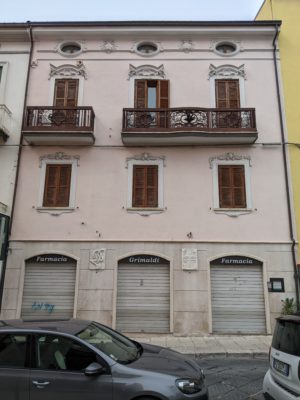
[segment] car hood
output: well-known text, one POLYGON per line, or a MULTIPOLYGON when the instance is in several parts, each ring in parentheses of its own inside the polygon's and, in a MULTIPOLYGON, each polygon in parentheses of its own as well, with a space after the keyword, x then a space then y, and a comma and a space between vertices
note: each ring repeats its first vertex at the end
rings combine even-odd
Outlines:
POLYGON ((146 344, 141 343, 143 351, 140 357, 135 361, 128 365, 128 367, 136 368, 142 370, 146 370, 154 372, 165 373, 180 378, 199 378, 201 375, 201 370, 196 362, 181 354, 175 351, 158 346, 146 344))

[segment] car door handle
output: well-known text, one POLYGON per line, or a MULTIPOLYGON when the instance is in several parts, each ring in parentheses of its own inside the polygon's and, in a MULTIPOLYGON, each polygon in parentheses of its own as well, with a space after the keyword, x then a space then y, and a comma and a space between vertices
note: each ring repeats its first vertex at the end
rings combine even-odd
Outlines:
POLYGON ((42 389, 46 387, 48 385, 49 385, 50 382, 46 381, 43 382, 33 381, 32 382, 37 388, 42 389))

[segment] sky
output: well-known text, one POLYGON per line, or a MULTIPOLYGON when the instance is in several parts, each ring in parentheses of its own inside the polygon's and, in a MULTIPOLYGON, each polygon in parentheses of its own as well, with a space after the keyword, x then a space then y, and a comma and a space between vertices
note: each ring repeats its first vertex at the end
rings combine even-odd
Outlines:
POLYGON ((186 20, 196 20, 200 21, 205 20, 253 20, 263 1, 264 0, 147 0, 53 0, 49 1, 45 0, 2 0, 0 10, 0 22, 53 21, 102 21, 163 20, 175 21, 186 20))

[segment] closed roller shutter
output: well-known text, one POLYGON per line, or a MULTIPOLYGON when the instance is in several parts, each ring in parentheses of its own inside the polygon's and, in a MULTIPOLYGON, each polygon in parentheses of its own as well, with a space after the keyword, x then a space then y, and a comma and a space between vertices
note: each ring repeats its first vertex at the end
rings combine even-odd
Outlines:
POLYGON ((213 333, 225 333, 262 334, 266 333, 266 322, 263 283, 262 270, 261 266, 248 266, 244 267, 236 266, 211 266, 211 287, 212 309, 212 327, 213 333))
POLYGON ((76 267, 75 263, 58 264, 52 263, 45 264, 31 263, 26 264, 23 297, 21 315, 22 317, 39 318, 48 318, 73 317, 75 286, 76 267))
POLYGON ((146 332, 165 333, 170 331, 170 274, 168 265, 136 265, 120 264, 118 271, 117 313, 116 317, 117 323, 117 330, 125 332, 146 332))

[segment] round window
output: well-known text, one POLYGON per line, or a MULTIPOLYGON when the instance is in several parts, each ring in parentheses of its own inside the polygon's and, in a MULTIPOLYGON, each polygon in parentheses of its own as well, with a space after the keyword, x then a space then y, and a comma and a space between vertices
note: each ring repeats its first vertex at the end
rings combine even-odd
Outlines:
POLYGON ((151 56, 158 53, 159 50, 157 45, 155 43, 147 42, 143 42, 136 45, 136 52, 144 56, 151 56))
POLYGON ((77 43, 73 42, 68 42, 70 43, 64 43, 60 45, 59 49, 62 54, 66 56, 72 56, 81 53, 82 49, 81 45, 77 43))
POLYGON ((235 54, 238 50, 237 45, 233 43, 227 42, 222 42, 215 45, 215 51, 221 55, 231 55, 235 54))

